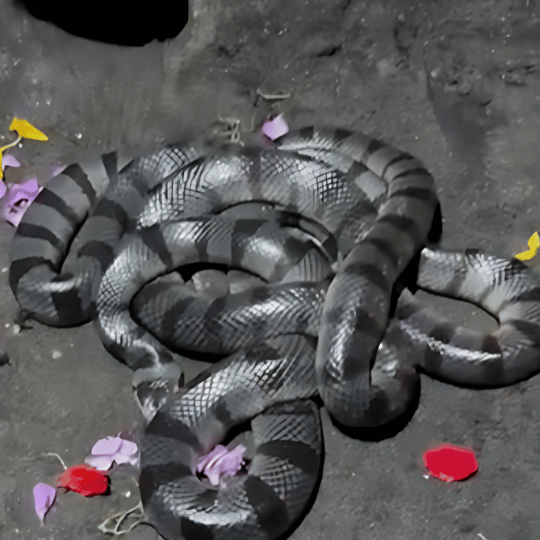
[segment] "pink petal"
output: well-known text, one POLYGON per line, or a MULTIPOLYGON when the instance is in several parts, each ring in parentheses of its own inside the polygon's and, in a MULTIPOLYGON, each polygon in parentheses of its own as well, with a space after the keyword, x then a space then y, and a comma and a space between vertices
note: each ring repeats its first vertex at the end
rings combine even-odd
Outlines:
POLYGON ((282 114, 280 114, 272 120, 268 120, 263 124, 262 131, 264 134, 272 140, 274 140, 280 137, 289 131, 289 127, 285 121, 282 114))
POLYGON ((122 439, 118 437, 109 437, 111 436, 98 440, 94 445, 91 452, 92 455, 109 455, 111 456, 118 452, 122 444, 122 439))
POLYGON ((56 489, 44 483, 39 482, 33 489, 35 508, 36 513, 42 523, 46 514, 55 501, 56 495, 56 489))
POLYGON ((99 470, 104 471, 110 469, 114 460, 112 456, 101 456, 103 455, 98 456, 90 455, 85 460, 86 463, 99 470))
POLYGON ((7 154, 7 155, 2 156, 2 168, 4 168, 7 166, 18 167, 20 166, 20 162, 12 155, 11 154, 7 154))
POLYGON ((4 196, 7 191, 7 187, 3 181, 0 181, 0 198, 4 197, 4 196))

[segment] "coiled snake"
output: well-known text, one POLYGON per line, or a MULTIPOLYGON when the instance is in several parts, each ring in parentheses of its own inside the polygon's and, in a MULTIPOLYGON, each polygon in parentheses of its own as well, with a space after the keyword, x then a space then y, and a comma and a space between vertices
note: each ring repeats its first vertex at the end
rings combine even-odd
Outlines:
POLYGON ((118 173, 115 154, 69 167, 49 182, 27 211, 13 240, 10 285, 21 307, 38 321, 55 326, 73 326, 93 319, 106 350, 134 370, 134 388, 148 424, 142 443, 140 489, 146 519, 165 538, 273 539, 285 532, 304 508, 317 480, 322 443, 317 408, 310 398, 319 394, 331 415, 345 426, 376 426, 398 417, 407 407, 418 385, 416 366, 452 382, 485 385, 509 384, 532 374, 540 368, 540 287, 532 272, 516 259, 504 261, 473 250, 452 254, 424 247, 439 206, 432 177, 415 158, 362 134, 323 128, 305 128, 264 146, 241 148, 231 146, 208 155, 199 146, 169 147, 150 156, 134 159, 118 173), (414 287, 476 303, 500 320, 500 328, 488 336, 454 327, 435 317, 404 290, 389 323, 392 294, 399 277, 418 254, 418 273, 414 287), (214 487, 196 477, 196 460, 222 441, 233 427, 251 419, 247 471, 214 487), (182 353, 191 349, 230 355, 180 390, 182 353), (229 274, 208 270, 195 275, 191 286, 171 271, 195 263, 227 265, 229 274), (63 263, 74 235, 84 221, 78 235, 81 246, 74 261, 63 263))

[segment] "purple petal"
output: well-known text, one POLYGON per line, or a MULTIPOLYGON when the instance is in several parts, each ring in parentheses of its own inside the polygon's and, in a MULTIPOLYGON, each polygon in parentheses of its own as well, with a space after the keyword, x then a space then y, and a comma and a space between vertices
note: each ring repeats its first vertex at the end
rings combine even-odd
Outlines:
POLYGON ((91 455, 86 458, 85 461, 88 464, 96 468, 97 469, 102 471, 110 469, 114 460, 112 456, 97 456, 91 455))
POLYGON ((61 165, 53 168, 51 172, 50 178, 52 178, 60 174, 66 167, 65 165, 61 165))
POLYGON ((137 453, 138 449, 138 447, 136 443, 123 439, 119 439, 121 440, 121 445, 119 451, 118 449, 118 454, 120 454, 123 456, 132 456, 137 453))
POLYGON ((7 154, 7 155, 2 156, 2 167, 4 168, 7 166, 18 167, 20 166, 20 162, 12 155, 11 154, 7 154))
POLYGON ((132 456, 125 456, 118 453, 111 457, 113 458, 113 459, 118 465, 128 463, 134 466, 138 466, 139 460, 138 455, 132 456))
POLYGON ((91 451, 91 455, 107 455, 111 456, 118 452, 122 444, 122 439, 118 437, 109 437, 111 436, 98 440, 94 445, 91 451))
POLYGON ((113 456, 112 457, 113 461, 115 461, 118 465, 127 463, 131 462, 131 458, 128 456, 124 456, 118 453, 113 456))
POLYGON ((17 227, 29 204, 34 200, 37 195, 43 188, 39 188, 37 192, 30 193, 24 190, 18 189, 18 186, 9 185, 1 210, 2 217, 8 222, 17 227))
POLYGON ((35 178, 31 178, 22 183, 15 186, 14 187, 18 188, 23 191, 27 192, 28 194, 32 194, 36 193, 39 189, 39 185, 36 179, 35 178))
POLYGON ((280 137, 289 131, 288 126, 284 119, 282 113, 272 120, 268 120, 263 124, 262 131, 264 134, 272 140, 274 140, 280 137))
POLYGON ((39 482, 33 489, 34 500, 35 506, 35 510, 41 522, 43 523, 46 514, 54 502, 56 497, 56 489, 44 483, 39 482))
POLYGON ((0 181, 0 198, 4 197, 4 196, 7 191, 7 187, 3 181, 0 181))
POLYGON ((211 484, 211 485, 215 486, 219 485, 220 476, 220 472, 219 469, 213 468, 206 468, 204 472, 211 484))
POLYGON ((226 447, 222 445, 217 445, 211 452, 200 458, 197 462, 196 468, 197 472, 203 472, 204 470, 215 457, 219 457, 225 454, 227 451, 226 447))
POLYGON ((21 201, 25 201, 25 204, 29 204, 35 197, 33 194, 21 189, 14 189, 14 186, 9 186, 9 196, 7 202, 13 206, 21 201))
POLYGON ((26 208, 26 205, 18 208, 14 207, 9 208, 7 211, 3 211, 2 215, 5 220, 16 228, 18 227, 23 215, 26 208))
POLYGON ((230 452, 225 456, 216 462, 216 466, 219 466, 222 476, 222 477, 231 476, 233 475, 241 469, 243 461, 243 455, 246 450, 246 447, 242 445, 239 445, 230 452))
POLYGON ((212 485, 218 485, 221 479, 233 476, 241 469, 243 461, 243 454, 247 448, 242 445, 238 445, 233 451, 228 451, 223 445, 217 445, 215 449, 207 455, 200 458, 197 464, 197 471, 206 475, 212 485))
POLYGON ((111 467, 113 462, 120 464, 129 463, 137 467, 139 461, 138 454, 138 447, 135 442, 128 441, 119 437, 111 437, 109 436, 97 441, 92 448, 91 455, 86 458, 85 462, 95 467, 100 470, 107 470, 111 467))

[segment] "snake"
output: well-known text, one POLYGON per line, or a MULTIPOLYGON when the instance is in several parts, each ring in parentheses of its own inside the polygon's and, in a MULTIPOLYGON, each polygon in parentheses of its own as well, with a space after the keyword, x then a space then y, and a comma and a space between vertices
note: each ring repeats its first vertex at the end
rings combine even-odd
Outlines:
POLYGON ((344 426, 366 427, 386 424, 404 413, 418 389, 419 369, 449 382, 485 386, 507 385, 531 376, 540 369, 540 283, 530 268, 516 258, 505 260, 473 249, 450 253, 429 245, 441 210, 432 176, 416 158, 365 134, 342 129, 306 127, 264 144, 207 148, 198 144, 172 145, 150 155, 134 158, 122 167, 115 152, 69 166, 46 184, 24 215, 13 239, 9 282, 23 313, 41 323, 65 328, 93 321, 106 351, 132 369, 134 391, 147 424, 141 443, 140 490, 145 519, 166 539, 274 539, 286 532, 303 512, 317 484, 323 447, 318 408, 313 399, 318 396, 333 418, 344 426), (196 473, 196 461, 246 422, 252 429, 239 435, 247 447, 245 469, 214 487, 196 473), (498 329, 490 333, 477 332, 448 323, 414 297, 417 289, 474 303, 499 320, 498 329), (181 362, 194 351, 222 355, 222 359, 184 386, 181 362), (185 279, 178 270, 192 265, 210 265, 185 279))

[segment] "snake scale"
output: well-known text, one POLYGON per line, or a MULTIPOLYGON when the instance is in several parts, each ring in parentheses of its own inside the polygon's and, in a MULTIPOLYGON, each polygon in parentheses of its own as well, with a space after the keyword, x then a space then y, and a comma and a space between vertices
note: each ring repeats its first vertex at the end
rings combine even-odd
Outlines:
POLYGON ((302 512, 314 488, 319 471, 322 443, 317 407, 311 399, 319 394, 331 415, 345 426, 378 426, 401 415, 418 387, 417 367, 451 382, 489 386, 513 383, 536 372, 540 366, 540 286, 532 271, 517 259, 503 260, 474 250, 452 253, 425 247, 439 207, 433 178, 416 158, 365 135, 339 129, 309 127, 290 133, 271 143, 246 147, 232 145, 210 152, 198 146, 172 146, 119 167, 116 153, 70 166, 49 182, 25 213, 13 240, 9 283, 22 309, 35 319, 52 326, 72 326, 93 320, 106 350, 134 370, 134 389, 148 424, 141 445, 141 473, 139 483, 146 521, 167 539, 273 539, 286 531, 302 512), (414 259, 419 266, 411 287, 475 303, 498 319, 500 327, 489 335, 453 326, 431 313, 405 288, 390 319, 392 294, 414 259), (196 475, 195 464, 235 427, 251 420, 251 433, 246 437, 246 470, 215 487, 196 475), (211 352, 227 356, 184 387, 180 385, 182 357, 189 351, 211 352), (204 269, 186 281, 174 270, 201 263, 226 267, 227 271, 204 269), (76 258, 65 260, 75 235, 79 246, 76 258))

